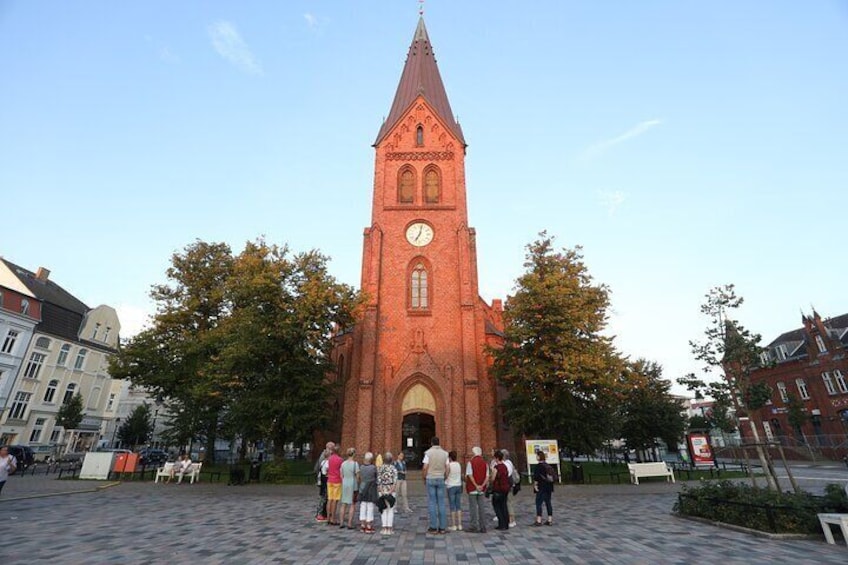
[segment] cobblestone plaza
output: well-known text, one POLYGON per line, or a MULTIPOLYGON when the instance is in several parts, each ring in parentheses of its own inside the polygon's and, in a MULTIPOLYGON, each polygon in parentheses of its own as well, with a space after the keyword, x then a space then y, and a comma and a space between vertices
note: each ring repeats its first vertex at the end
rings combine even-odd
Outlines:
POLYGON ((397 516, 395 536, 370 535, 320 524, 313 519, 317 491, 312 486, 226 486, 224 482, 189 485, 165 485, 148 482, 126 482, 115 486, 87 481, 62 481, 39 477, 11 477, 0 499, 0 518, 3 524, 0 548, 3 563, 132 563, 195 562, 207 564, 242 563, 324 563, 328 564, 419 563, 517 564, 522 563, 723 563, 848 563, 848 547, 827 545, 821 540, 778 540, 762 538, 674 517, 670 514, 679 486, 659 483, 597 487, 558 487, 554 500, 555 526, 532 528, 533 497, 526 488, 516 497, 517 528, 502 533, 491 530, 485 534, 454 532, 441 536, 427 535, 426 506, 422 488, 413 484, 413 513, 397 516))

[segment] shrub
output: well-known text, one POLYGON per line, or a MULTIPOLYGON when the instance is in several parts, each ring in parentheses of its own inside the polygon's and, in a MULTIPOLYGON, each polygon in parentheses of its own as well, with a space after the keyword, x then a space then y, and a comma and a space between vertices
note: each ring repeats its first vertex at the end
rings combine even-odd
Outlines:
POLYGON ((262 468, 263 474, 262 480, 265 482, 276 484, 281 484, 286 482, 290 474, 289 471, 289 467, 285 460, 273 461, 264 463, 262 468))
POLYGON ((678 513, 741 526, 757 530, 784 533, 819 533, 819 523, 815 514, 821 512, 837 512, 848 509, 848 498, 838 485, 829 485, 826 497, 817 497, 808 493, 775 492, 764 488, 757 488, 741 483, 724 480, 716 482, 708 481, 697 487, 685 487, 674 507, 674 511, 678 513))

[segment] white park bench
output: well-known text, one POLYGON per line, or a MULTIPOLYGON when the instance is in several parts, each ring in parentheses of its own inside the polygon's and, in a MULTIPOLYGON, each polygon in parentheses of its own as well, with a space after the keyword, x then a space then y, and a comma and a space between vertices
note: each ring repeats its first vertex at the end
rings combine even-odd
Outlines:
POLYGON ((665 462, 653 462, 649 463, 629 463, 627 464, 632 484, 639 485, 639 477, 647 477, 664 476, 673 483, 675 482, 674 475, 665 462))
MULTIPOLYGON (((828 544, 836 544, 830 526, 835 525, 840 527, 844 539, 848 546, 848 513, 821 513, 817 515, 819 520, 828 544)), ((848 494, 848 484, 845 485, 846 494, 848 494)))
MULTIPOLYGON (((200 473, 202 467, 202 463, 192 463, 188 470, 184 474, 174 473, 177 478, 177 483, 181 483, 183 477, 189 477, 191 485, 199 479, 200 473)), ((159 483, 159 478, 170 478, 173 467, 178 463, 168 462, 158 469, 155 476, 155 483, 159 483)))

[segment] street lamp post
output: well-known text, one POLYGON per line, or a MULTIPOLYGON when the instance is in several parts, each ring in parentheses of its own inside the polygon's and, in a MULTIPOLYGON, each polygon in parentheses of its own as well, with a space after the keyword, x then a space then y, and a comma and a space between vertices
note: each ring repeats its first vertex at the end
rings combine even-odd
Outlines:
POLYGON ((118 418, 115 418, 111 443, 112 448, 116 448, 115 441, 115 437, 121 420, 119 416, 118 418))
POLYGON ((154 410, 154 417, 152 422, 151 441, 151 445, 154 447, 158 447, 156 443, 156 423, 158 416, 159 409, 154 410))

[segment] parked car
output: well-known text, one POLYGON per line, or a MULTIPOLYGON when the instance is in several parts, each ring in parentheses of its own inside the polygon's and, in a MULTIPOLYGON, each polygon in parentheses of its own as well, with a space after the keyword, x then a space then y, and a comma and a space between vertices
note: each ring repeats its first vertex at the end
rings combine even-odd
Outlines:
POLYGON ((29 446, 12 445, 8 446, 10 454, 17 460, 18 466, 18 472, 23 472, 31 465, 34 463, 35 459, 33 450, 29 446))
POLYGON ((144 466, 163 465, 168 459, 168 454, 164 450, 151 448, 146 448, 139 451, 139 464, 144 466))

